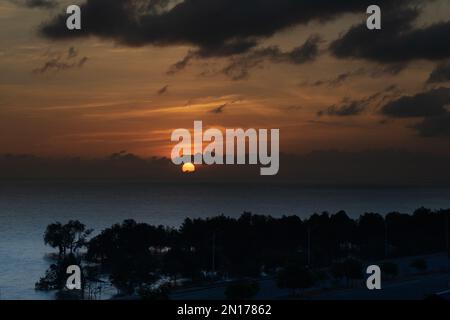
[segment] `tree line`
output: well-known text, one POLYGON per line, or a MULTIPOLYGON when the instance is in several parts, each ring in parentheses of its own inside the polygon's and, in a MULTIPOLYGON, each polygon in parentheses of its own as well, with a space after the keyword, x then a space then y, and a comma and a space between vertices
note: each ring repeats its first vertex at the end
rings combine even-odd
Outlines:
MULTIPOLYGON (((161 289, 155 292, 153 284, 163 276, 176 280, 180 278, 188 279, 195 283, 205 283, 225 278, 242 279, 257 279, 262 275, 277 275, 279 285, 285 287, 296 281, 309 286, 313 278, 321 276, 316 271, 311 279, 310 272, 329 266, 336 277, 358 278, 361 261, 432 253, 448 250, 448 233, 450 210, 434 210, 419 208, 411 214, 393 212, 384 216, 376 213, 365 213, 353 220, 344 212, 315 214, 305 219, 295 216, 272 217, 245 212, 239 218, 231 218, 223 215, 211 218, 185 219, 179 228, 151 225, 130 220, 115 224, 89 239, 92 231, 79 221, 71 221, 66 224, 54 223, 48 226, 44 235, 44 243, 58 249, 56 263, 51 266, 44 277, 36 284, 36 288, 44 290, 64 288, 65 270, 66 265, 85 263, 84 271, 86 280, 98 278, 100 274, 107 274, 111 283, 123 294, 137 294, 154 297, 166 296, 167 292, 161 289)), ((255 291, 253 282, 246 290, 250 292, 255 291)), ((396 267, 386 265, 388 271, 396 267)))

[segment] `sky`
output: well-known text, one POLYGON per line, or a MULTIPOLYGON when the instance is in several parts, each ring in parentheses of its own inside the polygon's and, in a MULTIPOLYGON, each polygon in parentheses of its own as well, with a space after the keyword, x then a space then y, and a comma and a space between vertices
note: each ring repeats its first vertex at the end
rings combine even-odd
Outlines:
POLYGON ((0 0, 0 154, 28 154, 43 157, 103 157, 123 151, 141 157, 169 157, 173 144, 170 140, 171 131, 177 128, 193 129, 193 120, 202 120, 205 128, 280 128, 280 149, 284 154, 305 155, 318 151, 331 151, 355 153, 389 150, 450 156, 450 38, 450 2, 446 0, 423 1, 417 0, 399 1, 265 0, 234 1, 230 0, 86 0, 78 1, 26 0, 0 0), (82 31, 70 31, 65 28, 65 6, 78 3, 82 10, 82 31), (382 30, 369 30, 365 27, 367 4, 378 4, 382 10, 382 30))

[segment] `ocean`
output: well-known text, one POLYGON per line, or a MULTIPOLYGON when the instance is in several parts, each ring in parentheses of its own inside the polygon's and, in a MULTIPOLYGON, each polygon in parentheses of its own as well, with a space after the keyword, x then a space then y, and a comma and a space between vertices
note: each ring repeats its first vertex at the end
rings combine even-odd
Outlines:
POLYGON ((45 272, 51 262, 46 255, 56 250, 44 245, 43 234, 47 225, 55 221, 66 222, 71 219, 77 219, 93 229, 95 234, 115 223, 131 218, 139 222, 178 227, 186 217, 209 217, 223 214, 236 217, 246 211, 258 214, 266 214, 274 216, 295 215, 307 217, 316 212, 329 211, 331 214, 343 209, 352 217, 357 217, 365 212, 374 212, 385 214, 394 211, 409 213, 422 206, 434 209, 450 208, 450 188, 375 187, 310 187, 290 185, 280 185, 182 184, 178 185, 135 182, 17 182, 5 181, 0 183, 0 299, 52 299, 54 294, 34 291, 34 285, 45 272))

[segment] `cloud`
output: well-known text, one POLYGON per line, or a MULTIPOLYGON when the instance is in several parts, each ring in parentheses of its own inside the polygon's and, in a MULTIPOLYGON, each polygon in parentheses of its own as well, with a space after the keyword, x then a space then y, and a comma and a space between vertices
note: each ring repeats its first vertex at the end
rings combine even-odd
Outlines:
POLYGON ((356 72, 348 72, 339 74, 336 78, 329 80, 328 83, 329 86, 334 87, 339 86, 349 79, 349 78, 360 74, 357 70, 356 72))
POLYGON ((85 65, 88 60, 88 57, 84 56, 80 58, 77 49, 71 46, 65 53, 60 51, 56 52, 48 52, 44 55, 47 59, 41 66, 34 69, 33 72, 35 74, 42 74, 53 71, 61 71, 76 68, 81 68, 85 65))
POLYGON ((8 0, 11 2, 17 5, 26 7, 31 8, 41 8, 48 9, 56 7, 58 1, 54 0, 8 0))
POLYGON ((380 65, 372 66, 368 68, 358 68, 357 70, 344 72, 339 74, 333 78, 329 79, 325 79, 317 80, 313 82, 306 81, 301 85, 306 85, 314 87, 327 86, 333 88, 338 87, 349 81, 353 78, 364 76, 367 76, 371 78, 377 78, 388 75, 395 76, 406 68, 406 64, 398 63, 399 64, 380 65))
POLYGON ((83 67, 86 62, 87 62, 89 58, 85 56, 81 58, 76 65, 79 68, 83 67))
POLYGON ((317 35, 313 35, 308 38, 304 44, 291 50, 292 51, 283 52, 278 46, 274 46, 253 50, 248 53, 231 59, 231 61, 222 69, 222 73, 234 80, 240 80, 248 77, 251 70, 262 66, 265 61, 269 61, 273 63, 289 63, 298 65, 313 61, 319 56, 319 43, 321 42, 321 38, 317 35))
POLYGON ((448 112, 440 116, 428 117, 416 124, 411 127, 417 131, 420 136, 425 137, 450 137, 450 114, 448 112))
POLYGON ((408 127, 417 132, 421 137, 450 137, 450 113, 449 109, 450 103, 450 88, 442 88, 432 89, 428 91, 419 93, 413 96, 404 96, 389 102, 381 108, 381 114, 391 118, 422 118, 419 122, 408 127))
POLYGON ((223 113, 224 109, 229 106, 239 102, 243 100, 242 99, 238 99, 230 102, 227 102, 215 108, 210 111, 212 113, 219 114, 223 113))
POLYGON ((366 73, 365 69, 361 68, 359 68, 359 69, 338 74, 337 76, 331 79, 319 80, 315 81, 311 83, 305 82, 304 85, 309 85, 314 87, 323 86, 336 87, 340 86, 346 82, 350 79, 354 77, 359 76, 366 74, 366 73))
POLYGON ((223 112, 224 108, 229 104, 226 103, 224 104, 223 104, 219 106, 218 107, 211 110, 211 113, 219 114, 223 112))
POLYGON ((329 48, 332 54, 339 58, 356 58, 368 60, 380 63, 403 63, 417 59, 436 60, 447 59, 450 55, 450 41, 445 41, 450 33, 450 21, 437 23, 423 28, 415 28, 414 23, 418 17, 420 12, 418 8, 412 9, 411 8, 391 11, 383 8, 383 21, 382 30, 372 31, 367 30, 365 23, 354 26, 338 39, 332 42, 329 48))
MULTIPOLYGON (((319 35, 312 35, 301 45, 289 51, 284 52, 277 46, 273 46, 262 48, 255 48, 246 53, 230 57, 225 67, 220 70, 220 72, 233 80, 242 80, 249 76, 250 70, 262 67, 264 62, 268 61, 274 63, 282 63, 301 64, 314 61, 319 55, 319 45, 322 40, 319 35)), ((200 50, 196 51, 190 50, 185 57, 170 67, 167 74, 172 75, 186 68, 193 59, 201 59, 211 57, 208 55, 204 55, 200 50)))
POLYGON ((365 109, 365 103, 361 101, 350 101, 349 103, 338 106, 334 105, 329 107, 325 110, 321 111, 318 112, 318 116, 326 115, 333 116, 338 116, 342 117, 349 116, 353 116, 361 114, 365 109))
POLYGON ((330 116, 346 117, 350 116, 354 116, 362 114, 369 106, 374 105, 389 98, 392 95, 396 95, 398 88, 394 85, 390 85, 383 90, 374 94, 359 100, 349 100, 348 98, 344 98, 340 105, 333 105, 324 110, 319 111, 316 115, 320 117, 325 115, 330 116))
POLYGON ((425 92, 419 93, 413 96, 404 96, 388 103, 381 108, 381 113, 387 117, 396 118, 403 118, 426 117, 441 116, 448 113, 446 106, 450 104, 450 88, 438 88, 425 92))
POLYGON ((438 83, 449 82, 450 80, 450 62, 446 62, 448 63, 443 63, 438 65, 431 73, 427 81, 427 83, 438 83))
POLYGON ((78 52, 76 48, 74 47, 70 47, 68 50, 67 54, 67 58, 70 59, 74 58, 78 56, 78 52))
MULTIPOLYGON (((95 36, 129 46, 138 46, 151 45, 166 46, 183 44, 197 48, 200 57, 227 56, 247 52, 258 45, 261 40, 270 37, 280 31, 296 25, 306 24, 314 20, 324 22, 346 13, 364 12, 371 1, 350 1, 340 2, 333 0, 249 0, 236 2, 235 0, 187 0, 171 5, 171 1, 133 0, 88 0, 82 5, 83 19, 82 30, 76 32, 68 31, 65 25, 66 14, 62 13, 43 25, 41 31, 47 38, 58 39, 95 36)), ((378 4, 388 8, 395 5, 390 0, 379 0, 378 4)), ((395 6, 402 6, 412 1, 397 0, 395 6)))
POLYGON ((178 72, 186 68, 192 59, 195 58, 196 54, 195 52, 190 50, 186 56, 182 59, 171 66, 167 72, 168 75, 173 75, 178 72))
POLYGON ((158 95, 162 95, 166 93, 167 93, 169 86, 170 85, 165 85, 164 87, 160 88, 157 92, 158 95))

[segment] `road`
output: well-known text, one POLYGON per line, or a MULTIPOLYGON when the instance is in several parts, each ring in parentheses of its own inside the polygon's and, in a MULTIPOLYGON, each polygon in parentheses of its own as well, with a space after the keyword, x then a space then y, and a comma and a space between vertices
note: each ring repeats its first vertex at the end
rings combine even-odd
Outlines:
MULTIPOLYGON (((382 283, 382 289, 372 291, 365 288, 365 286, 351 289, 320 289, 318 288, 307 290, 302 298, 312 300, 374 300, 378 299, 395 300, 403 300, 410 299, 419 300, 423 299, 428 295, 443 291, 450 289, 450 275, 447 271, 450 262, 446 254, 441 253, 426 256, 408 257, 399 258, 390 260, 398 265, 400 273, 396 280, 382 283), (418 258, 422 258, 426 259, 430 273, 418 275, 410 266, 410 262, 418 258)), ((174 300, 220 300, 225 299, 225 294, 226 282, 212 286, 174 292, 169 297, 174 300)), ((271 278, 260 281, 260 290, 255 299, 264 300, 270 300, 285 299, 289 298, 289 290, 278 288, 274 279, 271 278)))
POLYGON ((319 294, 311 299, 326 300, 399 300, 422 300, 428 295, 439 292, 444 291, 449 289, 450 279, 450 274, 446 273, 439 273, 414 277, 412 279, 400 281, 384 285, 381 290, 370 290, 363 288, 335 291, 319 294))

